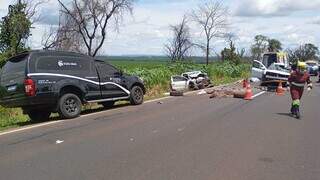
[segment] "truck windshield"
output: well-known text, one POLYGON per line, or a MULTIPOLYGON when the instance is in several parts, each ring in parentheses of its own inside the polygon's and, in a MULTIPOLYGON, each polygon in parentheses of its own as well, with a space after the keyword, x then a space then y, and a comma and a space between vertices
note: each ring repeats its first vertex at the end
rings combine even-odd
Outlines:
POLYGON ((277 54, 266 54, 263 56, 263 60, 262 62, 268 69, 272 64, 277 62, 277 54))

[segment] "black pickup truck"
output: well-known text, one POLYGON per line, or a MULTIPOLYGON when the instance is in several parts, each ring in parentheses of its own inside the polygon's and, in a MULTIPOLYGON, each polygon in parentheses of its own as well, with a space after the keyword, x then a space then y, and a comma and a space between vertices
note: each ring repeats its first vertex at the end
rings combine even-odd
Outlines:
POLYGON ((143 97, 146 91, 143 82, 139 77, 126 75, 119 70, 104 61, 98 60, 82 54, 68 52, 54 51, 37 50, 23 53, 9 59, 0 72, 0 105, 8 108, 21 107, 24 113, 29 115, 32 121, 40 121, 47 120, 52 112, 58 112, 62 118, 68 119, 78 117, 81 112, 82 105, 88 103, 99 103, 106 107, 112 107, 116 101, 123 100, 128 100, 134 105, 138 105, 143 103, 143 97))

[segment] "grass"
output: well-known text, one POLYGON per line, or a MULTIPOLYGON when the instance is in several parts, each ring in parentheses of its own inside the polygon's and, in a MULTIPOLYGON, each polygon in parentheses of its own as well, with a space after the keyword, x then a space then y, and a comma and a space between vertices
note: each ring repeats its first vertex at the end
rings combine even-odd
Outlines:
MULTIPOLYGON (((163 97, 165 92, 169 91, 170 77, 173 75, 178 75, 183 73, 187 71, 200 70, 207 73, 212 80, 215 85, 219 85, 237 81, 237 80, 249 77, 250 71, 250 64, 244 64, 236 65, 226 62, 225 63, 217 62, 213 63, 208 66, 202 64, 186 63, 180 63, 170 64, 165 61, 126 61, 114 60, 109 62, 129 74, 136 75, 140 77, 144 80, 147 90, 145 98, 147 100, 163 97)), ((21 109, 7 109, 0 106, 0 131, 10 128, 18 127, 30 123, 30 122, 27 116, 23 115, 21 109)), ((98 108, 101 107, 95 104, 93 105, 86 105, 84 108, 85 110, 98 108)))

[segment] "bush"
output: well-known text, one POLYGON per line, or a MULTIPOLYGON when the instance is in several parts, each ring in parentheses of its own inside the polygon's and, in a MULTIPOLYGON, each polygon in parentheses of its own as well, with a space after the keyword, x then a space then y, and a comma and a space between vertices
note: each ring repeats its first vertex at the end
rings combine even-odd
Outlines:
POLYGON ((0 130, 6 127, 10 127, 19 126, 20 123, 24 123, 28 121, 28 120, 27 116, 23 115, 21 110, 19 109, 13 109, 5 108, 1 106, 0 107, 0 130))

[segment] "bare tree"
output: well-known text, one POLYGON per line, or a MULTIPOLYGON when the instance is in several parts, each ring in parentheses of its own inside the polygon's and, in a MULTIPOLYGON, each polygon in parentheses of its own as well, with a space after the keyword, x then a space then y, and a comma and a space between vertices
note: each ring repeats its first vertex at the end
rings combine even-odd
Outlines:
POLYGON ((215 38, 222 37, 225 32, 228 25, 227 22, 228 9, 224 6, 222 2, 218 1, 210 0, 209 2, 202 4, 199 5, 197 9, 192 12, 191 15, 192 19, 201 27, 205 35, 206 42, 198 44, 198 46, 202 48, 205 52, 206 56, 206 61, 207 65, 209 64, 209 60, 211 45, 212 40, 215 38))
POLYGON ((26 5, 25 12, 28 18, 29 19, 30 19, 32 24, 36 23, 40 18, 40 14, 38 12, 38 8, 43 4, 49 1, 50 0, 18 0, 16 1, 26 5))
POLYGON ((79 34, 86 48, 86 53, 91 56, 96 56, 99 51, 103 45, 105 41, 107 34, 107 29, 113 19, 116 26, 118 26, 123 17, 124 13, 128 12, 132 12, 134 0, 77 0, 72 0, 71 4, 69 7, 64 3, 60 0, 58 0, 62 8, 62 13, 71 18, 75 26, 68 30, 69 33, 74 31, 79 34))
POLYGON ((49 32, 45 33, 43 37, 42 38, 42 43, 43 49, 50 49, 61 50, 66 51, 81 52, 85 51, 84 46, 85 46, 83 41, 82 38, 81 34, 78 33, 77 29, 77 25, 73 18, 63 13, 60 13, 59 19, 59 23, 57 27, 51 26, 49 32))
POLYGON ((184 16, 182 20, 179 24, 175 25, 171 25, 170 27, 173 33, 173 38, 169 43, 165 45, 165 50, 167 55, 173 62, 176 61, 182 61, 186 59, 187 57, 191 55, 190 51, 193 46, 192 41, 191 43, 190 29, 187 24, 188 22, 186 16, 184 16))

